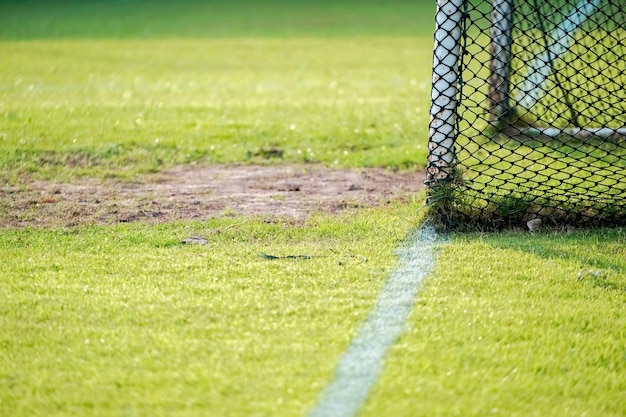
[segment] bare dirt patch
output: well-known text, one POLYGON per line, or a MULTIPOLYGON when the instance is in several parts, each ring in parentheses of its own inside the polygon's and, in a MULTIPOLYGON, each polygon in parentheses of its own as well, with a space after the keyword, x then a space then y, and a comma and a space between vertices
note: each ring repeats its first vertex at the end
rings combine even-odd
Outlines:
POLYGON ((19 187, 0 187, 0 227, 49 226, 73 226, 83 224, 107 224, 138 221, 160 222, 189 219, 205 219, 217 216, 230 215, 285 217, 300 220, 316 212, 339 213, 347 209, 378 206, 409 198, 422 189, 425 176, 423 172, 394 172, 379 168, 367 169, 334 169, 321 166, 298 165, 280 166, 215 165, 200 167, 179 167, 166 172, 141 177, 132 182, 113 180, 81 180, 70 184, 47 181, 33 181, 19 187))

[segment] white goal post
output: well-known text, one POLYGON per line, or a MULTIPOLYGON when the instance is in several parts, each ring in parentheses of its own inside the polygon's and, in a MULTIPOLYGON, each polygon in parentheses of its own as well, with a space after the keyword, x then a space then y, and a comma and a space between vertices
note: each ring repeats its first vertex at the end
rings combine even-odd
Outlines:
POLYGON ((434 48, 429 137, 429 150, 427 174, 427 182, 448 180, 454 159, 454 145, 456 137, 456 124, 461 32, 461 22, 463 15, 463 6, 464 0, 437 0, 436 27, 434 38, 434 48))

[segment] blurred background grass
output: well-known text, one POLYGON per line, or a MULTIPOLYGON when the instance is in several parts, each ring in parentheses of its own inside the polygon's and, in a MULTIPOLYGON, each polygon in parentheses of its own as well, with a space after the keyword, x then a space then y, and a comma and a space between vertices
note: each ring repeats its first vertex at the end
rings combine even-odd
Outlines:
POLYGON ((173 3, 156 1, 66 2, 0 2, 0 53, 7 58, 0 68, 0 178, 6 183, 20 182, 27 177, 70 179, 76 176, 111 176, 125 178, 144 172, 152 172, 179 164, 202 163, 246 163, 313 162, 346 167, 384 166, 393 169, 422 169, 426 156, 427 122, 434 8, 431 2, 392 1, 383 4, 371 1, 314 2, 252 1, 242 0, 228 3, 191 1, 173 3))
POLYGON ((0 38, 7 39, 95 38, 122 39, 177 37, 194 38, 213 37, 310 36, 431 36, 434 19, 434 2, 423 0, 414 1, 394 0, 383 2, 372 0, 307 1, 303 0, 242 0, 222 1, 182 0, 174 2, 157 0, 65 1, 44 1, 38 0, 4 1, 0 2, 0 38))

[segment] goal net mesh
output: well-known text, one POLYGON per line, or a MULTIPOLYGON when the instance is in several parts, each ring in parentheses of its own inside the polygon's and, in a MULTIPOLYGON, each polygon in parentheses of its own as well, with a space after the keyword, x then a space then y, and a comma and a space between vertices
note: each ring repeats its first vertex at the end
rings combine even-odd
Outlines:
POLYGON ((536 0, 450 1, 439 0, 438 4, 428 166, 429 205, 436 222, 449 229, 465 228, 496 229, 527 226, 529 220, 552 226, 607 226, 626 225, 626 0, 557 0, 548 2, 536 0))

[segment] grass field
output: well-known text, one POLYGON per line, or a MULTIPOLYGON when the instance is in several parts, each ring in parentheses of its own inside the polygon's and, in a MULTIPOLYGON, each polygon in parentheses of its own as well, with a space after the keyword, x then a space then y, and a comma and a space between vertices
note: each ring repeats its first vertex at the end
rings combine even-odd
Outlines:
MULTIPOLYGON (((238 164, 322 164, 338 167, 385 167, 408 170, 423 170, 426 152, 433 16, 432 2, 319 1, 157 2, 122 0, 109 2, 0 1, 0 175, 2 200, 35 181, 74 182, 88 177, 135 181, 140 173, 161 172, 178 165, 238 164)), ((353 208, 338 215, 318 213, 301 220, 226 215, 195 221, 37 228, 2 228, 0 235, 0 416, 303 416, 315 406, 339 359, 373 306, 380 288, 399 262, 395 251, 423 220, 423 195, 377 208, 353 208), (209 245, 181 245, 182 237, 204 235, 209 245)), ((610 230, 450 235, 438 248, 435 269, 424 282, 403 336, 388 352, 382 373, 358 415, 363 416, 624 416, 626 400, 626 235, 623 229, 610 230)))
POLYGON ((181 163, 264 161, 263 155, 278 151, 286 162, 319 162, 344 166, 383 166, 413 169, 423 167, 426 151, 429 65, 432 53, 432 7, 398 1, 385 8, 375 3, 335 5, 331 2, 316 5, 271 3, 259 9, 254 2, 236 2, 226 7, 210 2, 184 2, 173 10, 165 2, 132 2, 98 3, 37 3, 37 7, 0 4, 0 51, 11 59, 5 62, 0 76, 2 127, 0 134, 0 173, 5 180, 25 173, 46 178, 75 175, 124 177, 181 163))
POLYGON ((397 211, 378 211, 355 217, 311 219, 305 227, 290 227, 284 223, 269 224, 260 219, 223 218, 200 223, 169 224, 157 227, 143 225, 36 231, 4 230, 0 242, 3 270, 0 290, 3 295, 0 344, 1 416, 62 415, 191 415, 301 415, 314 404, 317 393, 331 376, 336 360, 372 304, 379 286, 394 265, 393 250, 401 240, 409 210, 405 207, 397 211), (188 233, 201 234, 210 239, 210 246, 181 246, 178 241, 188 233), (312 259, 292 260, 264 260, 262 253, 275 256, 306 255, 312 259))

